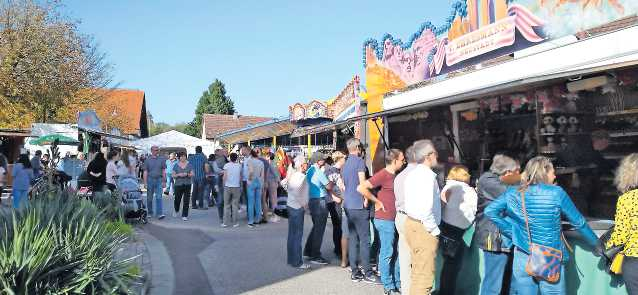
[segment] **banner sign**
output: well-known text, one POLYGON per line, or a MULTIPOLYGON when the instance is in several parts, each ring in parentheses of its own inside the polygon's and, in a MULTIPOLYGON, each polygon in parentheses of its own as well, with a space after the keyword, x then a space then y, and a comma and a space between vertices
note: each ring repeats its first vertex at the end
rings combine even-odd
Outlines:
POLYGON ((86 110, 88 111, 80 112, 78 114, 78 127, 82 129, 87 130, 99 132, 102 132, 101 123, 101 122, 96 113, 94 110, 86 110))
POLYGON ((459 37, 449 42, 446 47, 446 64, 450 66, 464 60, 484 54, 502 47, 512 45, 515 40, 515 17, 508 17, 492 24, 470 33, 459 37))

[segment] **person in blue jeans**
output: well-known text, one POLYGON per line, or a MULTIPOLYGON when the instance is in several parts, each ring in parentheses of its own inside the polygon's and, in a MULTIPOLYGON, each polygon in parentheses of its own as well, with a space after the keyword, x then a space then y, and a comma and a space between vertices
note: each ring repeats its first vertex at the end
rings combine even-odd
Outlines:
POLYGON ((256 224, 260 222, 261 214, 261 204, 262 188, 264 181, 264 172, 265 168, 263 163, 259 159, 256 151, 252 149, 250 158, 246 159, 247 163, 246 163, 248 171, 247 180, 247 197, 248 209, 247 207, 248 226, 252 228, 256 226, 256 224))
POLYGON ((512 245, 510 239, 502 234, 499 229, 483 212, 487 206, 507 190, 508 186, 515 185, 517 186, 520 182, 520 166, 513 158, 498 154, 493 157, 492 163, 488 171, 481 175, 477 183, 478 208, 476 218, 476 226, 474 238, 474 243, 483 251, 484 271, 484 275, 479 295, 488 295, 509 294, 510 287, 511 267, 507 267, 511 262, 512 256, 511 249, 512 245))
POLYGON ((14 209, 17 209, 28 204, 28 191, 32 182, 34 178, 34 173, 32 168, 31 163, 27 155, 23 154, 24 155, 20 155, 19 162, 13 168, 12 172, 13 182, 12 186, 13 206, 14 209))
POLYGON ((305 173, 308 167, 305 158, 300 155, 294 159, 293 170, 290 171, 282 182, 282 185, 288 193, 287 198, 288 224, 287 251, 287 262, 290 266, 301 269, 310 269, 309 265, 303 262, 302 251, 302 243, 305 208, 308 206, 309 192, 308 184, 305 173))
POLYGON ((384 294, 389 294, 400 291, 400 270, 397 247, 397 233, 394 220, 396 216, 394 185, 394 179, 397 171, 401 169, 405 162, 403 153, 400 150, 392 149, 386 152, 385 159, 386 167, 376 173, 369 179, 359 184, 357 191, 363 195, 365 199, 374 202, 375 208, 375 213, 374 226, 378 232, 380 243, 380 250, 378 264, 379 270, 381 274, 381 281, 384 287, 384 294), (370 191, 376 188, 380 188, 376 198, 370 191))
POLYGON ((529 160, 521 177, 521 184, 519 188, 512 187, 487 207, 484 212, 498 227, 506 236, 511 237, 515 249, 512 273, 512 281, 513 294, 566 294, 565 281, 565 264, 570 257, 562 238, 562 230, 561 217, 565 218, 581 235, 588 244, 600 252, 597 236, 593 232, 566 192, 560 187, 554 184, 556 177, 554 168, 550 158, 539 156, 529 160), (550 282, 532 277, 525 271, 530 250, 531 243, 560 250, 562 254, 562 265, 558 282, 550 282))
POLYGON ((328 211, 326 199, 334 184, 329 180, 322 169, 325 164, 325 155, 319 152, 314 152, 311 158, 312 165, 307 171, 306 178, 309 185, 309 205, 310 213, 313 225, 310 233, 306 241, 304 249, 304 255, 310 257, 310 263, 314 264, 323 265, 328 264, 328 261, 322 257, 321 250, 322 243, 328 216, 328 211))
POLYGON ((164 218, 162 203, 162 192, 166 185, 166 159, 159 155, 159 148, 156 146, 151 146, 151 155, 145 160, 143 168, 144 171, 143 178, 147 188, 147 207, 149 216, 154 216, 160 219, 164 218), (153 208, 153 199, 155 204, 155 208, 153 208))

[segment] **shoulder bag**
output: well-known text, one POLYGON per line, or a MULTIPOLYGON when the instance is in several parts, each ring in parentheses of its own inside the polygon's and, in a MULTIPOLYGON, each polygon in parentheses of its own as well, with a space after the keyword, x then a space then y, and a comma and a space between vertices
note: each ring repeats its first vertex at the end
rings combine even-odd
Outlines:
POLYGON ((531 233, 525 203, 525 191, 521 191, 522 209, 524 214, 529 243, 529 254, 527 263, 525 269, 529 275, 539 280, 543 280, 552 283, 558 282, 560 280, 562 257, 562 251, 551 247, 532 243, 531 233))
MULTIPOLYGON (((622 274, 622 264, 624 259, 624 255, 623 251, 624 249, 624 245, 618 245, 609 248, 605 248, 602 254, 603 254, 605 260, 606 266, 606 272, 614 274, 622 274)), ((613 233, 614 227, 611 227, 606 233, 601 236, 599 240, 601 245, 605 246, 613 233)))

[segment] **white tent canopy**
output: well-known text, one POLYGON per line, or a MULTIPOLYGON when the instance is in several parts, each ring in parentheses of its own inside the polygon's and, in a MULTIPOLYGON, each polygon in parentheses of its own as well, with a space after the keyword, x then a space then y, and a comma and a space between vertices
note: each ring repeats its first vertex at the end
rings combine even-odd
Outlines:
POLYGON ((154 136, 137 140, 132 143, 135 148, 141 150, 146 153, 150 153, 151 147, 155 145, 161 148, 177 147, 181 147, 185 148, 189 154, 195 153, 195 146, 201 146, 204 154, 212 154, 218 146, 213 142, 190 136, 186 134, 173 130, 172 130, 154 136))

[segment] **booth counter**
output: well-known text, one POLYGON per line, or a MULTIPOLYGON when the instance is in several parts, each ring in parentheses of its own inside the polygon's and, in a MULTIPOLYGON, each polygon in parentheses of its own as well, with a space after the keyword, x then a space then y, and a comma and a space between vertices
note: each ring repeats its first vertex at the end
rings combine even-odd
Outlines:
MULTIPOLYGON (((566 267, 566 273, 562 274, 563 278, 566 279, 566 290, 568 295, 627 295, 627 292, 620 276, 611 275, 606 272, 601 258, 594 255, 591 248, 579 237, 578 233, 571 231, 565 231, 566 239, 573 249, 566 267)), ((481 250, 471 243, 474 232, 474 225, 465 232, 464 241, 469 247, 465 253, 461 270, 457 278, 457 285, 456 294, 479 294, 482 280, 484 275, 483 262, 483 256, 481 250)), ((437 257, 437 273, 435 285, 435 289, 438 289, 440 275, 442 264, 442 256, 437 257)), ((602 235, 604 231, 594 230, 598 236, 602 235)))

